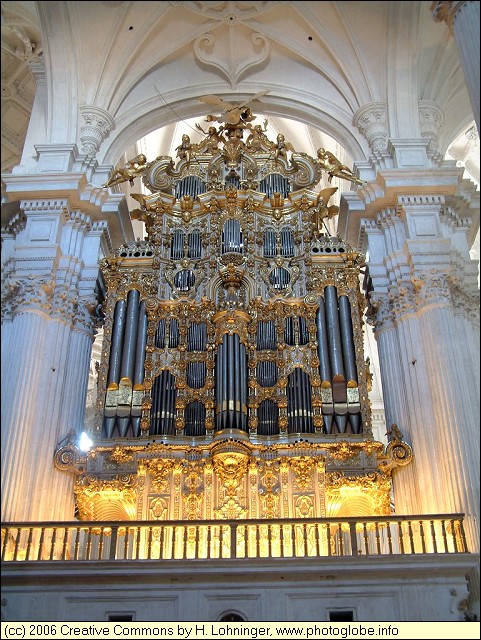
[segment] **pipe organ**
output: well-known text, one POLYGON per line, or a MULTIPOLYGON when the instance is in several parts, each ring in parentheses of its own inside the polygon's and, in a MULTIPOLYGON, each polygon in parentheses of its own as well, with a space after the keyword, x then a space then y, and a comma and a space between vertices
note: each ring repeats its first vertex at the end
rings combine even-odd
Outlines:
POLYGON ((372 439, 367 367, 363 353, 362 317, 364 308, 359 284, 365 258, 318 223, 328 216, 328 203, 316 188, 323 174, 318 160, 292 150, 287 156, 276 152, 276 144, 241 117, 236 125, 228 124, 216 130, 216 143, 207 145, 207 139, 191 145, 189 157, 175 161, 164 155, 146 165, 142 181, 151 195, 132 194, 141 206, 131 214, 145 223, 146 239, 124 246, 100 264, 107 287, 103 352, 99 371, 97 421, 90 435, 95 445, 87 454, 77 456, 75 491, 80 517, 155 519, 239 518, 368 515, 389 513, 391 469, 410 460, 409 447, 399 440, 397 453, 372 439), (155 509, 160 500, 165 508, 155 509))

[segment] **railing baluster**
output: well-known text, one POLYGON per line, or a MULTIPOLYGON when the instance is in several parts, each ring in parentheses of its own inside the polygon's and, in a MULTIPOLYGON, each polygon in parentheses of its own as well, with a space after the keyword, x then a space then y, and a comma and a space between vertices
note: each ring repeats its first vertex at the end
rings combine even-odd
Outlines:
POLYGON ((49 559, 50 561, 53 560, 54 554, 55 544, 56 542, 57 528, 55 527, 54 526, 52 534, 50 550, 49 559))
POLYGON ((29 533, 27 543, 26 551, 26 555, 25 559, 28 561, 29 559, 31 546, 32 542, 33 532, 33 527, 30 527, 29 529, 29 533))
POLYGON ((256 523, 255 528, 255 536, 256 546, 255 557, 258 558, 260 557, 260 525, 256 523))
POLYGON ((466 552, 467 550, 467 545, 465 533, 464 529, 464 525, 462 520, 457 521, 462 543, 462 552, 466 552))
POLYGON ((423 522, 420 520, 419 519, 420 534, 422 550, 422 553, 425 554, 426 552, 425 534, 424 531, 423 522))
POLYGON ((315 553, 316 557, 320 557, 321 555, 320 537, 319 532, 319 523, 316 523, 314 526, 315 547, 315 553))
POLYGON ((331 537, 330 524, 328 521, 327 526, 327 546, 328 556, 330 556, 332 555, 331 544, 331 537))
POLYGON ((341 557, 344 556, 344 545, 343 538, 342 523, 339 523, 338 526, 339 549, 339 554, 341 557))
POLYGON ((365 555, 369 555, 369 541, 367 527, 367 523, 363 521, 363 537, 364 543, 365 555))
POLYGON ((45 531, 45 527, 41 527, 41 531, 40 536, 38 549, 37 560, 38 561, 42 560, 43 544, 44 537, 45 531))
POLYGON ((186 527, 183 527, 182 536, 182 557, 183 559, 187 559, 188 555, 188 543, 189 533, 189 529, 186 525, 186 527))
POLYGON ((377 555, 381 555, 380 535, 379 529, 379 525, 378 521, 375 521, 375 529, 376 545, 377 555))
POLYGON ((171 547, 171 551, 170 558, 173 559, 175 558, 175 551, 176 533, 177 527, 173 526, 172 525, 171 532, 172 530, 171 547))
POLYGON ((431 534, 432 539, 433 551, 435 553, 437 553, 437 549, 436 532, 434 524, 434 520, 431 520, 430 522, 431 534))
POLYGON ((4 535, 3 539, 2 548, 1 560, 4 561, 6 560, 6 554, 8 543, 8 541, 10 537, 10 527, 6 526, 4 530, 4 535))
POLYGON ((16 537, 15 536, 14 553, 13 560, 16 561, 17 559, 19 544, 22 528, 20 527, 18 527, 16 537))
POLYGON ((113 525, 111 529, 110 545, 109 558, 110 560, 114 560, 117 559, 117 551, 118 531, 118 527, 117 525, 113 525))
POLYGON ((446 526, 446 522, 443 518, 441 521, 442 534, 444 547, 444 551, 445 553, 449 553, 448 541, 447 538, 446 526))
POLYGON ((128 555, 129 537, 129 526, 125 527, 125 533, 124 548, 124 552, 123 559, 128 559, 128 555))
POLYGON ((162 525, 159 529, 159 558, 160 560, 164 560, 166 556, 164 552, 165 536, 166 527, 162 525))
POLYGON ((452 535, 454 547, 454 552, 457 553, 459 552, 458 548, 456 532, 455 523, 454 519, 452 519, 451 521, 450 519, 452 535))
POLYGON ((404 555, 405 551, 404 550, 404 540, 403 535, 402 520, 398 521, 398 535, 400 547, 400 551, 401 555, 404 555))
POLYGON ((135 559, 139 560, 140 556, 140 552, 139 554, 140 549, 141 529, 139 525, 135 530, 136 532, 136 544, 135 559))
POLYGON ((200 556, 200 532, 201 530, 199 525, 198 524, 195 528, 194 547, 194 558, 199 560, 200 556))
POLYGON ((153 526, 149 526, 148 533, 147 552, 147 559, 151 559, 152 545, 153 526))
POLYGON ((104 542, 104 527, 100 527, 100 533, 97 558, 99 560, 103 559, 102 558, 104 542))
POLYGON ((237 526, 235 523, 231 523, 233 524, 229 525, 230 529, 230 553, 229 558, 237 557, 237 543, 236 545, 237 537, 237 526))
POLYGON ((351 551, 351 556, 357 556, 358 554, 357 534, 356 533, 356 523, 351 521, 352 522, 349 522, 350 533, 351 551))
POLYGON ((63 541, 61 559, 66 561, 67 557, 67 548, 69 537, 69 528, 65 526, 63 530, 64 534, 63 541))
POLYGON ((211 542, 212 538, 211 533, 211 525, 207 525, 206 538, 206 543, 207 559, 211 559, 211 542))
POLYGON ((76 530, 75 544, 74 551, 74 560, 78 560, 79 549, 80 537, 80 527, 77 527, 76 530))
POLYGON ((386 523, 387 531, 388 547, 388 551, 389 555, 393 555, 392 537, 391 528, 391 524, 388 520, 386 523))
POLYGON ((284 540, 284 528, 283 524, 279 524, 279 540, 280 556, 281 558, 285 557, 284 540))
POLYGON ((414 546, 414 541, 413 537, 412 524, 411 520, 408 520, 408 530, 410 545, 410 553, 413 554, 415 553, 414 546))
POLYGON ((91 540, 92 532, 92 528, 90 527, 88 527, 88 533, 86 549, 86 557, 83 559, 90 560, 91 540))

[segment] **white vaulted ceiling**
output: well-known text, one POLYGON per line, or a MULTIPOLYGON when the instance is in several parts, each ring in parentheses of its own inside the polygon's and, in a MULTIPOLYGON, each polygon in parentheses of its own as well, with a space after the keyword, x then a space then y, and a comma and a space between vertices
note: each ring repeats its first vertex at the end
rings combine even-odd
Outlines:
POLYGON ((471 175, 479 179, 479 163, 475 137, 464 135, 472 125, 472 115, 455 44, 446 27, 433 21, 429 2, 144 2, 113 1, 97 2, 24 2, 2 2, 2 172, 8 172, 20 162, 35 91, 34 77, 41 65, 45 69, 48 106, 44 130, 34 142, 76 142, 81 150, 78 108, 87 104, 99 107, 111 115, 116 125, 96 156, 99 163, 116 165, 137 142, 153 132, 163 155, 178 143, 179 123, 201 121, 207 110, 197 97, 210 93, 237 102, 264 90, 270 91, 255 105, 255 111, 266 115, 273 131, 283 131, 295 148, 313 155, 324 144, 347 164, 367 158, 370 149, 353 122, 353 115, 365 104, 382 101, 397 105, 396 120, 408 133, 418 100, 429 100, 443 107, 444 124, 439 133, 439 148, 443 154, 457 137, 453 158, 468 165, 471 175))

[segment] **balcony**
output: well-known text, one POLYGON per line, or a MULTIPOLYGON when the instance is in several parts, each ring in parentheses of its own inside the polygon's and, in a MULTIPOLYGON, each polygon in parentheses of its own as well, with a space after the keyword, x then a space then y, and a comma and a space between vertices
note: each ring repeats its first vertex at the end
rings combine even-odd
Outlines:
POLYGON ((2 527, 2 561, 12 563, 107 561, 117 562, 137 560, 148 561, 274 558, 318 558, 392 556, 412 556, 422 554, 462 554, 468 552, 463 525, 463 513, 425 516, 390 516, 370 518, 335 518, 259 520, 162 521, 88 522, 84 521, 66 522, 5 523, 2 527))

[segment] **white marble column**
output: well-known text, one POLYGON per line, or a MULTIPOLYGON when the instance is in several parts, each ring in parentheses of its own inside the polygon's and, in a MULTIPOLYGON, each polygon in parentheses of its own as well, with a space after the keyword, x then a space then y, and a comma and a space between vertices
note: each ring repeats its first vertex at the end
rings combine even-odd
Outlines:
POLYGON ((78 435, 82 428, 94 325, 91 313, 95 311, 95 289, 101 237, 105 229, 104 223, 92 223, 89 217, 79 212, 70 212, 67 200, 25 201, 20 203, 27 219, 26 227, 17 234, 11 262, 2 291, 2 306, 6 313, 3 324, 9 334, 2 351, 2 517, 4 521, 70 520, 74 518, 73 476, 54 467, 53 457, 58 443, 72 430, 78 435))
POLYGON ((450 513, 466 513, 465 525, 469 549, 475 553, 479 548, 479 309, 475 263, 470 259, 462 219, 456 217, 454 197, 450 208, 442 196, 399 196, 397 208, 380 212, 376 219, 364 221, 374 291, 371 295, 371 318, 375 326, 383 385, 387 425, 396 423, 413 449, 414 459, 412 464, 396 471, 393 478, 396 512, 409 514, 450 513))
POLYGON ((443 1, 433 2, 431 6, 434 20, 446 22, 453 34, 457 46, 478 132, 480 127, 480 2, 471 0, 459 0, 457 1, 443 1))

